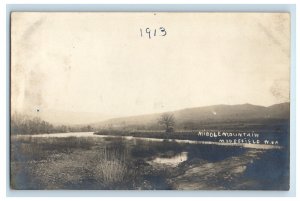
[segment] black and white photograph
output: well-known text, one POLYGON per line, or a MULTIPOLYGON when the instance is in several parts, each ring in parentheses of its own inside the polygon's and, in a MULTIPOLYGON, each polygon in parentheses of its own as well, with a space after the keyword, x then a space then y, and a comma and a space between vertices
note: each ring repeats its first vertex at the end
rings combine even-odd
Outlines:
POLYGON ((263 190, 288 191, 290 187, 290 112, 291 18, 288 12, 16 12, 10 13, 10 130, 9 185, 12 190, 263 190))

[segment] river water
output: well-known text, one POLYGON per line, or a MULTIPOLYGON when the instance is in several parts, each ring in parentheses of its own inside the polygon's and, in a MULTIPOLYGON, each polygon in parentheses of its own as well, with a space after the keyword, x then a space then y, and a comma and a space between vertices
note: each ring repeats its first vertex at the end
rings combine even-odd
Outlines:
POLYGON ((54 133, 48 134, 28 135, 17 135, 16 137, 28 136, 33 137, 48 137, 46 138, 53 137, 57 138, 74 137, 89 137, 110 138, 120 138, 126 140, 140 140, 151 141, 160 142, 167 141, 180 143, 197 144, 211 144, 223 146, 239 146, 247 148, 264 149, 280 149, 283 147, 276 145, 256 144, 250 144, 242 143, 244 144, 238 143, 225 143, 208 141, 204 141, 184 140, 176 140, 172 139, 166 140, 168 139, 148 138, 142 137, 124 136, 104 135, 95 135, 94 132, 71 132, 67 133, 54 133))

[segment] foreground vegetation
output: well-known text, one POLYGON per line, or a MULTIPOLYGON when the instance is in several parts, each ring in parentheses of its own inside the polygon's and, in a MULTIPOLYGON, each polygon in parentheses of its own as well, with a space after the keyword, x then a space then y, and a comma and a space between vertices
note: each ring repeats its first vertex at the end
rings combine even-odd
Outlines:
POLYGON ((147 190, 156 189, 273 189, 286 189, 288 185, 288 167, 282 164, 288 164, 287 154, 285 150, 252 150, 239 147, 230 147, 211 145, 203 145, 181 144, 173 142, 155 142, 139 140, 125 140, 114 138, 84 137, 48 138, 21 136, 12 136, 11 141, 11 188, 16 189, 143 189, 147 190), (168 164, 153 163, 156 157, 170 158, 182 152, 188 152, 188 159, 171 168, 168 164))

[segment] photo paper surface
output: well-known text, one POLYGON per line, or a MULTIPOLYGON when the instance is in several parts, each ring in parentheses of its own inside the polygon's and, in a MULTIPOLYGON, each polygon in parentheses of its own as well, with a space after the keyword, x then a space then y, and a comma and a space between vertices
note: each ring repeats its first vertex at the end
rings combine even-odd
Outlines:
POLYGON ((166 12, 11 12, 10 119, 10 188, 17 190, 231 190, 289 190, 290 113, 290 13, 246 13, 214 12, 210 13, 166 12))

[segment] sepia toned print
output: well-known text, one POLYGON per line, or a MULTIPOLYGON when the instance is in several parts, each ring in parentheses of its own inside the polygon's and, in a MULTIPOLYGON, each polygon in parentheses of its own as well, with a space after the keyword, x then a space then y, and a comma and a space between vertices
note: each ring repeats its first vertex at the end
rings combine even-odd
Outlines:
POLYGON ((290 89, 290 13, 227 13, 120 12, 14 12, 11 15, 11 72, 10 87, 11 91, 10 150, 10 185, 12 189, 21 190, 60 189, 107 190, 289 190, 290 89))

